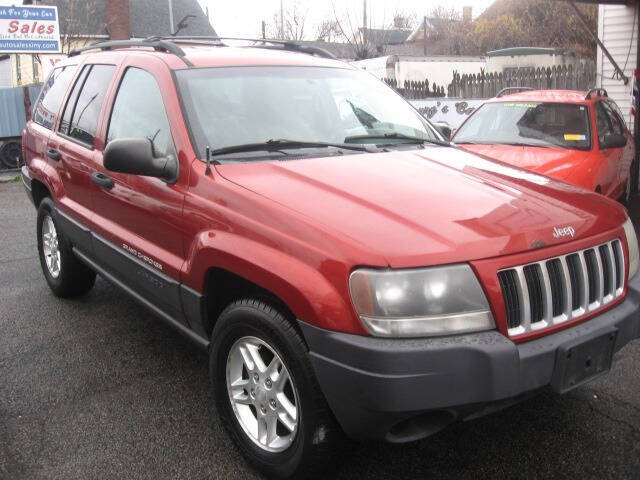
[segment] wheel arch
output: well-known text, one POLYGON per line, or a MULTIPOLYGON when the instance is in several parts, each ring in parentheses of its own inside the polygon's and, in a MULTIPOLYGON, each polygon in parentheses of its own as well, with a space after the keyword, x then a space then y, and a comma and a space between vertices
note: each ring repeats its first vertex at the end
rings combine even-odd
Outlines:
POLYGON ((348 297, 347 272, 339 276, 345 280, 342 289, 320 272, 320 266, 313 267, 276 248, 260 244, 245 237, 227 232, 208 232, 200 234, 195 244, 199 246, 187 261, 183 277, 185 285, 205 296, 202 323, 206 332, 210 334, 220 312, 231 302, 245 296, 256 296, 264 298, 281 307, 293 319, 298 319, 322 328, 353 333, 366 333, 352 311, 351 305, 344 300, 348 297))

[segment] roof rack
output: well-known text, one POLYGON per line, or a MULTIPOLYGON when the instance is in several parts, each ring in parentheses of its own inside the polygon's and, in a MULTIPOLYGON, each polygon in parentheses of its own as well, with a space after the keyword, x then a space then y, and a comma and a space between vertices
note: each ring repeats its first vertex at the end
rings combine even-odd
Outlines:
POLYGON ((518 93, 525 91, 532 91, 535 89, 528 87, 507 87, 499 91, 495 98, 499 98, 507 94, 518 93))
POLYGON ((322 48, 308 45, 302 45, 296 42, 287 40, 276 40, 257 38, 230 37, 208 36, 153 36, 146 39, 148 41, 162 41, 193 45, 203 45, 230 46, 224 41, 235 41, 254 42, 246 47, 262 48, 269 49, 279 49, 313 55, 324 58, 332 59, 336 59, 335 55, 322 48))
POLYGON ((108 50, 135 47, 145 47, 152 48, 157 51, 161 51, 174 54, 180 58, 187 66, 192 67, 193 65, 186 57, 185 52, 175 43, 158 38, 158 39, 151 38, 142 40, 124 40, 102 41, 94 43, 90 45, 72 50, 69 54, 70 57, 78 55, 87 51, 99 49, 104 51, 108 50))
POLYGON ((176 55, 189 67, 195 66, 186 57, 184 50, 178 46, 178 43, 191 45, 228 46, 224 40, 254 42, 244 48, 251 47, 269 49, 278 49, 308 54, 330 59, 337 59, 334 55, 322 48, 313 46, 303 45, 291 41, 260 39, 227 37, 207 36, 154 36, 139 40, 124 40, 100 41, 87 46, 75 49, 68 56, 75 56, 90 50, 109 50, 136 47, 146 47, 176 55))
POLYGON ((608 97, 608 94, 606 90, 602 88, 591 88, 587 93, 584 100, 588 100, 592 98, 592 94, 594 93, 601 97, 608 97))

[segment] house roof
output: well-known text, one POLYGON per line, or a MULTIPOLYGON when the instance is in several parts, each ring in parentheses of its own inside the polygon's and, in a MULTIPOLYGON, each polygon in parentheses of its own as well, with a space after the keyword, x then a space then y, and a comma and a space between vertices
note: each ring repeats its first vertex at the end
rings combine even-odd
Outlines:
POLYGON ((361 31, 366 33, 369 42, 374 45, 395 45, 404 43, 411 34, 411 30, 395 29, 363 29, 362 27, 361 31))
POLYGON ((561 54, 569 52, 565 49, 552 48, 534 47, 513 47, 487 52, 486 56, 489 57, 512 56, 535 55, 546 55, 561 54))
MULTIPOLYGON (((130 10, 130 25, 131 37, 142 38, 154 35, 170 35, 169 14, 169 2, 165 0, 129 0, 130 10)), ((105 10, 106 0, 41 0, 39 4, 52 5, 57 5, 60 19, 69 19, 74 11, 83 12, 77 14, 82 16, 82 21, 78 23, 77 32, 73 32, 74 35, 84 35, 89 36, 106 35, 105 10)), ((197 0, 172 0, 174 24, 174 28, 182 18, 189 14, 196 17, 190 20, 187 27, 180 31, 180 35, 217 35, 207 18, 197 0)))
POLYGON ((316 40, 314 41, 297 41, 296 43, 303 45, 321 48, 329 52, 338 58, 352 60, 356 57, 356 54, 354 45, 348 43, 332 42, 328 42, 320 40, 316 40))

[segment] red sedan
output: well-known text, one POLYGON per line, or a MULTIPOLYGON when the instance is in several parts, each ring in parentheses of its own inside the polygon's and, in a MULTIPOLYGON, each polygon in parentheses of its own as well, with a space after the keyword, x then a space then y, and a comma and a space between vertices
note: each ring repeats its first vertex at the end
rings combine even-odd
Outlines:
POLYGON ((607 92, 602 89, 593 89, 588 92, 557 90, 530 90, 518 89, 517 93, 502 95, 490 100, 473 113, 457 131, 452 141, 466 150, 522 168, 530 170, 577 185, 615 199, 628 200, 631 190, 630 170, 635 152, 633 138, 616 103, 607 96, 607 92))

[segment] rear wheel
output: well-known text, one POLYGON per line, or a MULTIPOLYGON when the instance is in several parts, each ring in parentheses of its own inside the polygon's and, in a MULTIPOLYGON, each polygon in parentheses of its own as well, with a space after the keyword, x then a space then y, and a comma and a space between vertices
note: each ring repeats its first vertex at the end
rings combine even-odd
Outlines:
POLYGON ((53 203, 49 197, 42 199, 38 209, 37 224, 38 248, 42 270, 46 280, 53 293, 60 297, 73 297, 83 295, 91 289, 95 282, 96 274, 74 255, 71 244, 61 231, 53 215, 53 203))
POLYGON ((211 349, 210 366, 216 401, 221 420, 242 453, 255 467, 270 477, 283 478, 314 478, 320 476, 333 466, 349 445, 329 409, 317 383, 307 356, 307 349, 301 336, 282 312, 266 303, 253 299, 244 299, 233 303, 222 313, 215 326, 211 349))

